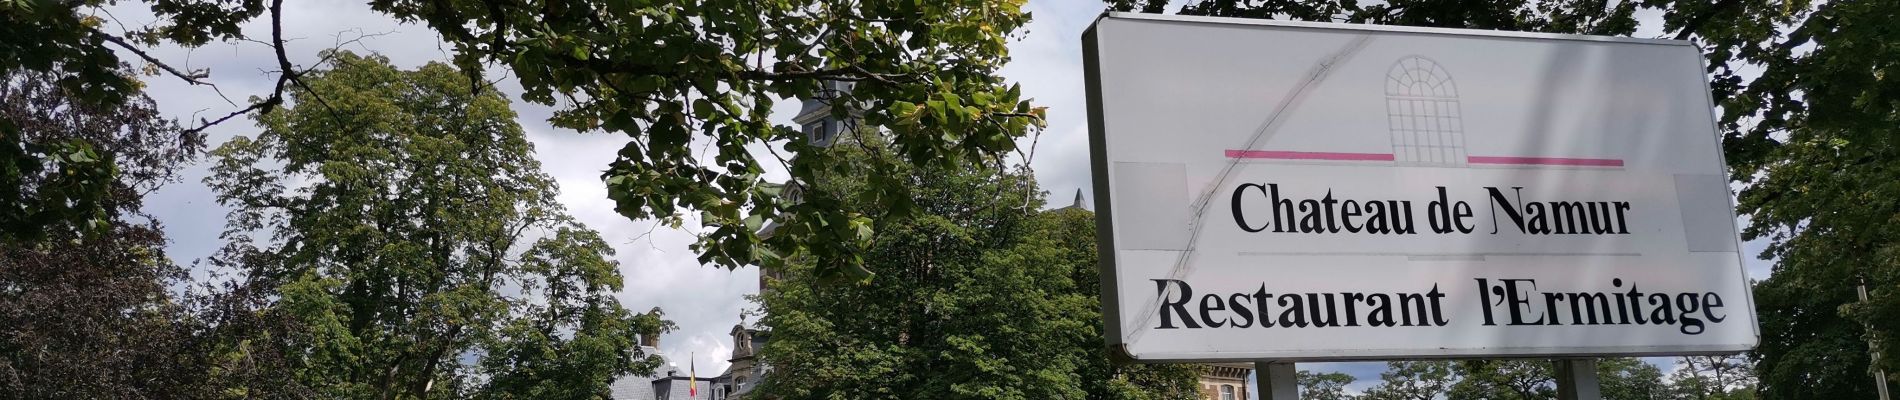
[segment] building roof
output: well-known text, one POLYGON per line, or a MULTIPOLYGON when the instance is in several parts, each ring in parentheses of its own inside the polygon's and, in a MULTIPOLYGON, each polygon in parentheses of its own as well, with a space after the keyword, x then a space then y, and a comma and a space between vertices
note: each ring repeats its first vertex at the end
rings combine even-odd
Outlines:
POLYGON ((677 374, 677 368, 667 362, 664 353, 657 348, 649 346, 639 346, 643 354, 660 356, 664 362, 649 375, 629 375, 620 377, 610 384, 610 396, 616 400, 653 400, 658 398, 654 390, 653 382, 656 378, 668 376, 670 374, 677 374))

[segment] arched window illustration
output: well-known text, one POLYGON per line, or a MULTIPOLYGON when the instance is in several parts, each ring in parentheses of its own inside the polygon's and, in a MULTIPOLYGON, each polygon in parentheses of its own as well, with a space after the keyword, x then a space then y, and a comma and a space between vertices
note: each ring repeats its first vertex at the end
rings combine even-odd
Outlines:
POLYGON ((1401 59, 1390 68, 1385 86, 1389 127, 1395 160, 1401 163, 1463 165, 1467 162, 1457 88, 1450 74, 1436 62, 1420 56, 1409 56, 1401 59))

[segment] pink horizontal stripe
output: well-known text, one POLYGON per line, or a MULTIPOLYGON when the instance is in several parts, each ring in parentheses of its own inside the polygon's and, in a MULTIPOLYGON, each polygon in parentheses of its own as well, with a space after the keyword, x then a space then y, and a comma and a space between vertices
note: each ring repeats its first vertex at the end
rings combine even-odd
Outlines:
POLYGON ((1468 162, 1476 164, 1504 164, 1527 165, 1553 165, 1623 167, 1624 161, 1619 159, 1569 158, 1547 157, 1521 157, 1499 156, 1468 156, 1468 162))
POLYGON ((1361 161, 1395 161, 1393 154, 1366 153, 1279 151, 1253 150, 1226 150, 1225 155, 1229 158, 1254 159, 1320 160, 1361 161))

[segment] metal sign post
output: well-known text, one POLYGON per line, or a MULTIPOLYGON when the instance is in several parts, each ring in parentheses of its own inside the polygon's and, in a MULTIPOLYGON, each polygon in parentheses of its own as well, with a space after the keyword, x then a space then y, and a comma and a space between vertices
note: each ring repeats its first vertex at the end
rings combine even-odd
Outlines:
POLYGON ((1600 400, 1602 396, 1596 371, 1596 359, 1559 359, 1554 361, 1558 399, 1563 400, 1600 400))
POLYGON ((1297 381, 1297 370, 1294 363, 1263 362, 1255 362, 1256 379, 1259 386, 1259 395, 1262 400, 1297 400, 1299 396, 1297 381))

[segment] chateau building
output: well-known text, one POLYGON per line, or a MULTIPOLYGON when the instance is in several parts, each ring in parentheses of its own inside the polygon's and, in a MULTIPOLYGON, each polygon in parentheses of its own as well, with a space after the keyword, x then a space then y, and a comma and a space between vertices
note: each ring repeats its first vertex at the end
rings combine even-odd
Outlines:
POLYGON ((662 359, 662 364, 649 375, 632 375, 620 377, 610 384, 610 397, 615 400, 713 400, 718 398, 714 396, 713 386, 717 384, 716 379, 708 377, 693 378, 691 370, 683 369, 659 349, 659 334, 642 334, 640 338, 639 347, 643 354, 658 356, 662 359), (696 380, 698 395, 692 395, 696 380))
POLYGON ((1223 363, 1219 364, 1208 364, 1207 369, 1198 380, 1203 400, 1245 400, 1251 398, 1246 385, 1247 378, 1253 371, 1252 365, 1245 363, 1223 363))

